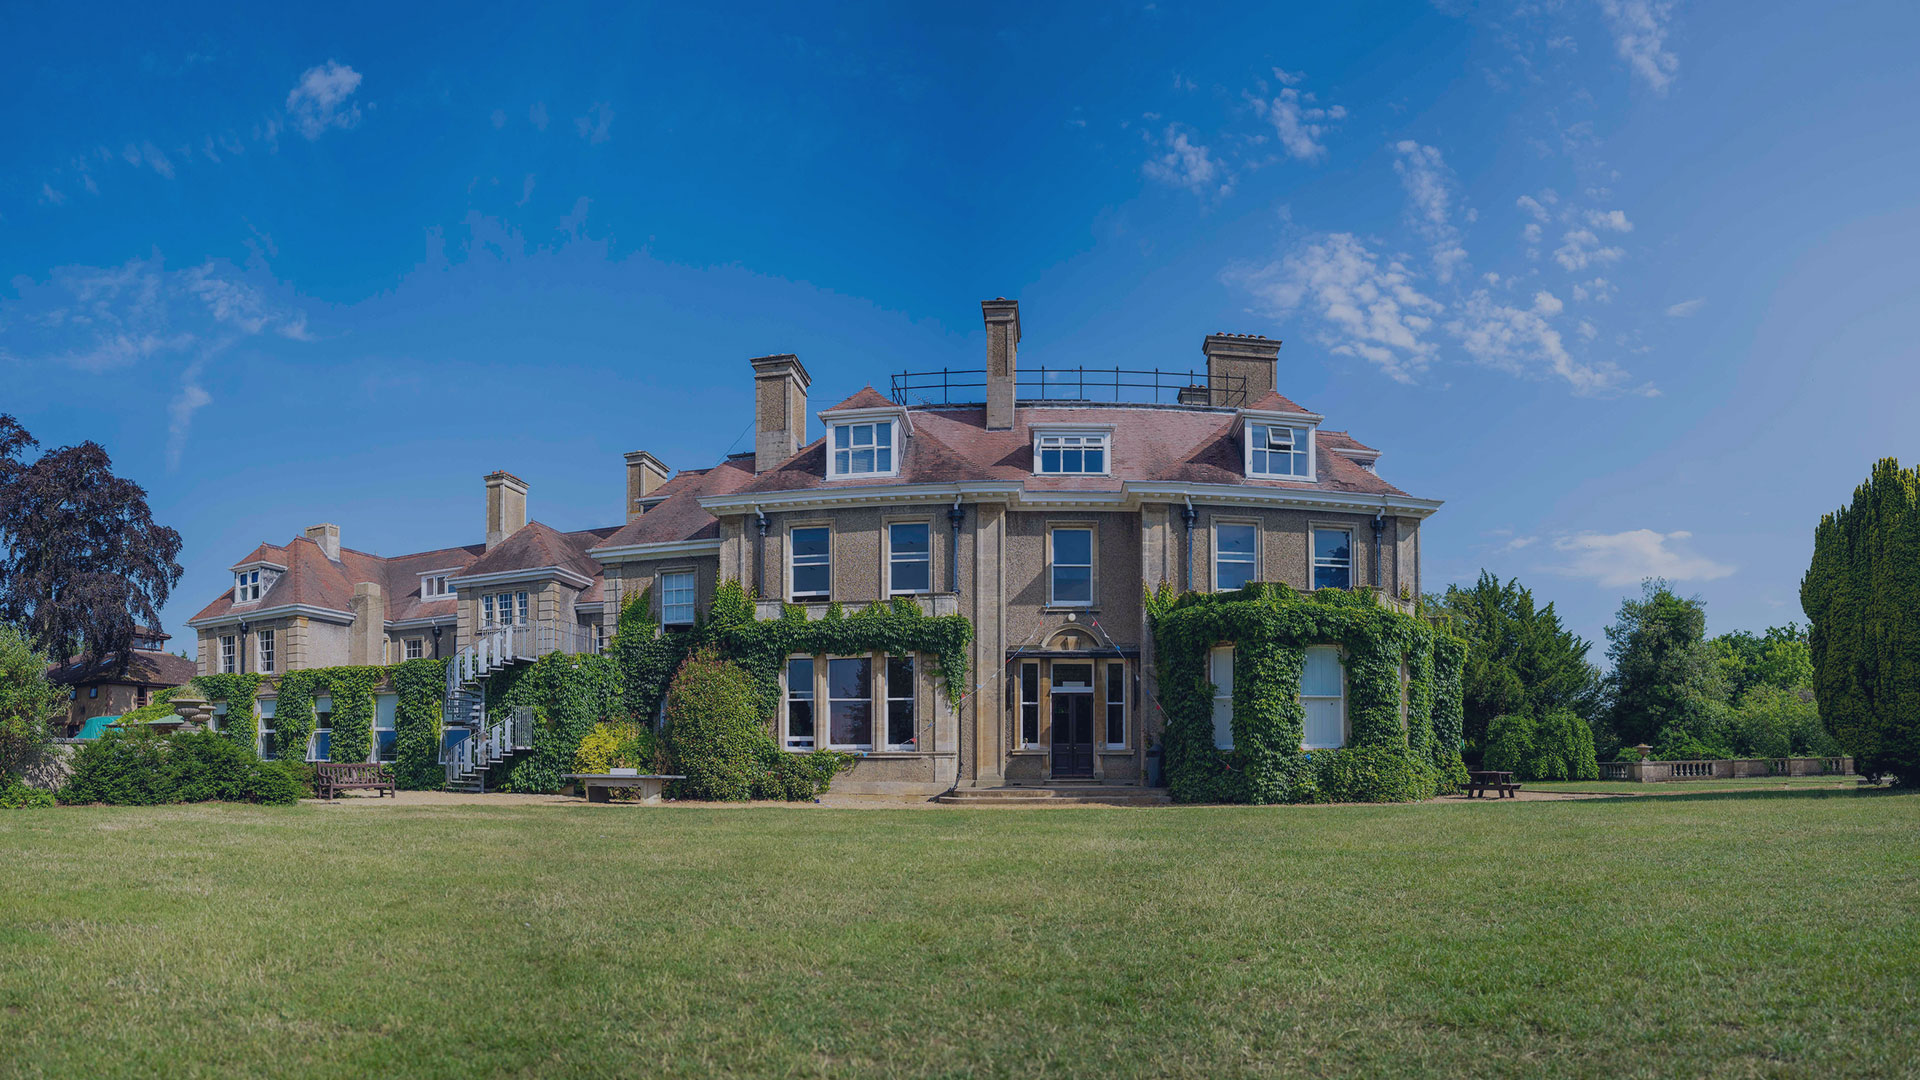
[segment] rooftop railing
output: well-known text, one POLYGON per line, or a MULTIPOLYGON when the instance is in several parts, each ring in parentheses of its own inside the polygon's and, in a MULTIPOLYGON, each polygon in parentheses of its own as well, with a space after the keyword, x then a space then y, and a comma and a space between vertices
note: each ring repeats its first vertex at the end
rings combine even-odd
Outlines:
MULTIPOLYGON (((1248 405, 1248 379, 1242 375, 1214 374, 1195 370, 1064 368, 1041 366, 1018 371, 1015 380, 1015 396, 1018 401, 1037 403, 1117 403, 1239 407, 1248 405)), ((891 376, 891 398, 899 405, 977 404, 985 400, 988 378, 983 369, 902 372, 891 376)))

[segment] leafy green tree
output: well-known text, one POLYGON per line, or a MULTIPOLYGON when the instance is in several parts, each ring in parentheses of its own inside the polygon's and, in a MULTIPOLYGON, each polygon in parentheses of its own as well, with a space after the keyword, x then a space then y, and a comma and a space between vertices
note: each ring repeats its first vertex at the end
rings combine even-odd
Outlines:
POLYGON ((47 745, 52 736, 52 726, 63 711, 60 690, 47 679, 48 658, 34 650, 17 628, 0 622, 0 785, 4 785, 14 769, 31 758, 47 745))
POLYGON ((1468 657, 1463 675, 1465 736, 1470 751, 1476 758, 1487 744, 1491 719, 1524 713, 1538 718, 1560 708, 1590 717, 1596 708, 1599 674, 1587 659, 1591 644, 1563 628, 1552 603, 1536 608, 1532 593, 1513 579, 1503 583, 1484 570, 1473 587, 1452 586, 1433 602, 1454 618, 1456 632, 1469 641, 1468 657))
POLYGON ((1836 751, 1834 742, 1821 723, 1812 691, 1805 688, 1784 688, 1761 681, 1750 687, 1740 699, 1727 709, 1723 737, 1737 757, 1783 757, 1793 755, 1824 756, 1836 751))
POLYGON ((1724 699, 1714 651, 1706 644, 1704 603, 1698 598, 1679 597, 1663 578, 1645 581, 1641 598, 1624 599, 1613 624, 1605 628, 1613 669, 1607 680, 1610 702, 1606 717, 1611 746, 1672 742, 1684 737, 1698 741, 1710 735, 1715 706, 1724 699))
POLYGON ((1812 662, 1805 629, 1793 622, 1781 627, 1770 627, 1763 635, 1745 631, 1735 631, 1712 638, 1709 643, 1715 653, 1716 666, 1726 685, 1726 699, 1730 702, 1738 701, 1754 686, 1763 684, 1782 689, 1812 688, 1812 662))
POLYGON ((1904 470, 1891 458, 1876 463, 1867 482, 1856 489, 1851 504, 1822 518, 1815 530, 1813 556, 1801 586, 1801 604, 1811 623, 1809 634, 1814 689, 1823 723, 1864 774, 1891 774, 1907 784, 1920 782, 1920 467, 1904 470))

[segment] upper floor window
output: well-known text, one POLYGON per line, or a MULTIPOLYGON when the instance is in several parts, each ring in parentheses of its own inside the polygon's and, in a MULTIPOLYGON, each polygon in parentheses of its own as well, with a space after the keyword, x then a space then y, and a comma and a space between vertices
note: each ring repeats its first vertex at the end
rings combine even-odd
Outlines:
POLYGON ((1310 429, 1262 423, 1248 423, 1248 454, 1247 471, 1250 476, 1271 478, 1310 479, 1309 464, 1310 429))
POLYGON ((838 477, 873 475, 891 475, 894 471, 894 425, 892 421, 836 424, 832 429, 832 455, 831 476, 838 477))
POLYGON ((832 568, 831 563, 831 529, 825 526, 793 528, 789 534, 789 557, 790 599, 827 599, 831 593, 832 568))
POLYGON ((1329 528, 1313 528, 1312 533, 1313 555, 1313 589, 1332 588, 1346 589, 1352 587, 1352 534, 1350 530, 1329 528))
POLYGON ((253 570, 236 572, 234 603, 245 603, 259 600, 261 595, 260 570, 253 570))
POLYGON ((1050 532, 1050 590, 1049 603, 1055 605, 1090 605, 1093 598, 1093 531, 1084 527, 1056 527, 1050 532))
POLYGON ((270 628, 258 631, 257 646, 259 661, 259 668, 262 673, 273 673, 276 669, 276 632, 270 628))
POLYGON ((1256 544, 1258 535, 1256 526, 1248 523, 1219 523, 1215 525, 1214 574, 1216 591, 1227 591, 1241 588, 1255 579, 1257 571, 1256 544))
POLYGON ((237 660, 236 637, 232 635, 224 635, 219 638, 219 669, 221 673, 229 674, 237 672, 237 660))
POLYGON ((1110 434, 1103 431, 1079 432, 1041 432, 1036 435, 1035 448, 1036 472, 1045 475, 1104 475, 1108 470, 1110 434))
POLYGON ((452 595, 453 591, 448 585, 449 574, 422 575, 420 593, 423 600, 441 598, 452 595))
POLYGON ((896 523, 888 526, 889 561, 888 572, 888 588, 890 593, 925 593, 931 588, 930 559, 930 530, 928 524, 922 523, 896 523))
POLYGON ((1344 745, 1345 725, 1344 690, 1344 669, 1338 646, 1311 646, 1306 649, 1301 680, 1300 697, 1304 710, 1303 747, 1308 749, 1335 748, 1344 745))
POLYGON ((662 625, 666 627, 691 626, 695 620, 695 574, 691 571, 664 572, 660 576, 660 608, 662 625))
POLYGON ((482 625, 489 627, 500 627, 516 625, 524 625, 528 622, 529 598, 526 592, 489 594, 482 596, 482 625))

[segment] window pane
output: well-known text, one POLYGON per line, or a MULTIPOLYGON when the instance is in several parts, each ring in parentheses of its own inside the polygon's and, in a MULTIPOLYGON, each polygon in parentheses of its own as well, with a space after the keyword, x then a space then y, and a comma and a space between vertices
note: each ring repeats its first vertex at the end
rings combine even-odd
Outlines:
POLYGON ((891 422, 881 422, 873 425, 873 439, 875 447, 891 447, 891 422))
POLYGON ((1213 713, 1212 715, 1215 747, 1219 749, 1228 750, 1233 749, 1232 716, 1231 697, 1219 697, 1214 699, 1213 713))
POLYGON ((398 699, 397 694, 378 694, 376 698, 376 713, 374 723, 375 728, 381 730, 393 730, 396 726, 397 703, 398 699))
POLYGON ((1233 676, 1232 663, 1233 651, 1230 645, 1211 649, 1209 680, 1216 686, 1216 695, 1230 696, 1233 688, 1233 676))
POLYGON ((1351 534, 1344 530, 1320 530, 1316 529, 1313 535, 1316 561, 1325 560, 1349 561, 1351 556, 1350 545, 1351 534))
POLYGON ((1254 567, 1252 561, 1236 560, 1222 556, 1216 565, 1216 588, 1221 591, 1228 591, 1242 588, 1252 580, 1254 567))
POLYGON ((1078 473, 1083 471, 1082 462, 1082 452, 1077 449, 1066 449, 1061 452, 1061 458, 1060 471, 1064 473, 1078 473))
POLYGON ((1125 724, 1126 672, 1124 666, 1116 663, 1108 665, 1106 669, 1106 743, 1112 747, 1125 743, 1125 724))
POLYGON ((1085 471, 1089 473, 1100 473, 1105 471, 1104 458, 1104 451, 1100 449, 1089 449, 1084 452, 1085 471))
POLYGON ((1251 556, 1254 550, 1255 536, 1255 526, 1248 524, 1221 524, 1216 530, 1220 552, 1225 555, 1240 555, 1251 556))
POLYGON ((1091 568, 1086 566, 1055 566, 1053 573, 1053 583, 1052 600, 1057 603, 1091 603, 1091 568))
POLYGON ((912 656, 889 656, 886 661, 887 681, 887 697, 892 698, 912 698, 914 694, 913 680, 914 676, 914 664, 912 656))
POLYGON ((1341 701, 1336 698, 1326 699, 1312 699, 1304 701, 1305 717, 1303 735, 1303 745, 1309 748, 1331 748, 1343 745, 1343 726, 1341 716, 1341 701))
POLYGON ((834 470, 836 474, 847 474, 850 469, 850 451, 840 450, 835 453, 834 470))
POLYGON ((929 551, 929 527, 922 523, 907 523, 890 525, 890 542, 892 551, 897 555, 906 553, 925 554, 929 551))
POLYGON ((1315 567, 1313 588, 1317 590, 1325 588, 1344 589, 1351 588, 1351 568, 1343 567, 1315 567))
POLYGON ((871 661, 865 657, 857 658, 831 659, 828 663, 828 686, 830 698, 871 700, 871 661))
POLYGON ((896 560, 892 569, 891 590, 895 592, 925 592, 930 590, 930 564, 922 558, 918 561, 896 560))
POLYGON ((317 730, 313 737, 313 761, 330 761, 330 750, 331 734, 330 730, 317 730))
POLYGON ((791 541, 795 557, 812 555, 824 557, 829 553, 830 529, 823 527, 794 529, 791 533, 791 541))
POLYGON ((1342 669, 1337 646, 1313 646, 1305 649, 1305 659, 1300 692, 1303 696, 1318 696, 1339 697, 1342 692, 1342 669))
POLYGON ((1252 438, 1252 446, 1257 450, 1264 450, 1269 446, 1267 435, 1268 429, 1264 426, 1256 425, 1251 428, 1252 438))
POLYGON ((794 591, 795 595, 812 595, 821 596, 828 595, 830 587, 830 568, 823 565, 814 566, 796 566, 793 573, 794 591))
POLYGON ((393 762, 397 760, 397 733, 390 730, 377 731, 377 760, 384 762, 393 762))
POLYGON ((270 730, 263 730, 260 735, 260 756, 265 759, 275 759, 278 755, 278 748, 276 734, 270 730))
POLYGON ((1053 533, 1053 556, 1056 564, 1068 564, 1091 565, 1091 531, 1083 529, 1055 529, 1053 533))
POLYGON ((874 451, 870 449, 857 449, 852 452, 850 470, 854 473, 870 473, 874 471, 874 451))
POLYGON ((847 448, 850 444, 850 438, 851 430, 849 426, 843 425, 834 427, 834 445, 836 449, 847 448))
POLYGON ((892 471, 892 450, 883 448, 876 451, 875 456, 876 460, 875 471, 884 473, 892 471))
POLYGON ((870 747, 872 740, 871 700, 833 700, 830 704, 830 740, 832 745, 870 747))
POLYGON ((1060 471, 1060 451, 1056 449, 1043 449, 1041 457, 1041 472, 1046 473, 1056 473, 1060 471))

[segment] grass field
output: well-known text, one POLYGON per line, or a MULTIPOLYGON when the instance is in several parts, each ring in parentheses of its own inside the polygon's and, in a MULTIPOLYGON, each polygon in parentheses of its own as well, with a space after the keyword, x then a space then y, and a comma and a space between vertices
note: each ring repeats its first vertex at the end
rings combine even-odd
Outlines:
POLYGON ((1571 793, 1590 793, 1644 795, 1679 795, 1732 792, 1771 792, 1856 791, 1863 787, 1858 776, 1813 776, 1809 777, 1761 777, 1653 782, 1591 780, 1585 781, 1534 781, 1522 786, 1526 790, 1571 793))
POLYGON ((707 809, 562 806, 74 809, 0 813, 0 1074, 11 1076, 1042 1076, 1888 1076, 1914 1073, 1920 970, 1920 795, 1798 790, 1638 799, 1373 807, 972 810, 707 809))

